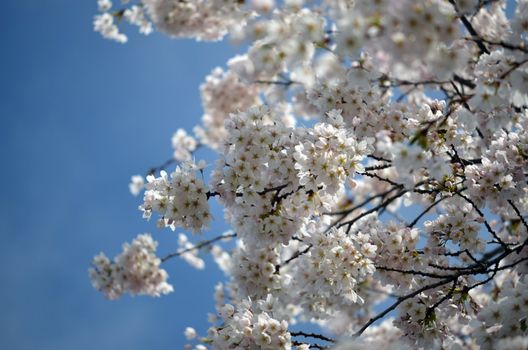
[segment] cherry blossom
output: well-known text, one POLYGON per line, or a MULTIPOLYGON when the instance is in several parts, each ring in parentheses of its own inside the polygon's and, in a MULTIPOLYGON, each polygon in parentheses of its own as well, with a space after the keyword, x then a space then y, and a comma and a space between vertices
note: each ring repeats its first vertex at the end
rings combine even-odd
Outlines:
POLYGON ((160 217, 158 223, 162 226, 169 226, 173 228, 180 226, 195 232, 200 230, 207 225, 211 219, 211 215, 209 211, 208 196, 208 192, 203 180, 196 176, 196 165, 193 163, 185 163, 175 169, 175 171, 169 176, 163 169, 157 178, 153 175, 148 175, 144 195, 144 202, 140 207, 144 218, 150 219, 153 212, 158 213, 160 217))
POLYGON ((226 277, 213 289, 216 312, 209 315, 210 330, 182 329, 188 341, 184 349, 339 349, 526 349, 528 345, 528 306, 528 1, 430 0, 344 0, 306 1, 158 0, 124 1, 117 5, 108 0, 98 0, 93 29, 109 40, 127 42, 122 22, 136 26, 143 35, 157 30, 173 38, 191 38, 201 41, 216 41, 226 37, 243 51, 211 71, 200 87, 203 114, 192 132, 177 128, 172 138, 173 154, 168 161, 132 178, 129 187, 132 195, 144 194, 139 208, 147 219, 157 215, 157 227, 191 231, 193 235, 178 231, 178 246, 162 259, 155 257, 156 244, 149 235, 140 235, 112 261, 102 253, 94 258, 90 274, 94 287, 112 300, 126 293, 158 296, 173 291, 161 266, 177 256, 198 269, 204 269, 208 252, 226 277), (208 202, 215 201, 223 207, 224 220, 232 229, 219 235, 208 202), (204 147, 217 158, 210 165, 194 159, 197 148, 204 147))
POLYGON ((167 294, 173 291, 173 287, 166 282, 168 277, 167 272, 159 267, 161 261, 155 254, 158 243, 153 240, 150 234, 141 234, 134 239, 131 244, 125 243, 123 246, 123 252, 115 257, 114 261, 110 261, 102 252, 94 258, 92 262, 93 267, 89 271, 93 286, 105 294, 108 299, 116 299, 126 292, 133 295, 142 294, 154 296, 158 297, 163 294, 167 294))

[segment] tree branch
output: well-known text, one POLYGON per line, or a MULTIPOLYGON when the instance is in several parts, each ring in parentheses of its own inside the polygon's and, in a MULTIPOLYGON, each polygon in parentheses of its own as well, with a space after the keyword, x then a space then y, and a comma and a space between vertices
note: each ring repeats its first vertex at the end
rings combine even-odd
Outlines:
POLYGON ((231 234, 227 234, 215 237, 209 240, 205 241, 204 241, 192 247, 181 250, 179 250, 173 253, 171 253, 167 255, 161 259, 161 262, 164 262, 174 257, 179 256, 185 253, 201 249, 202 248, 206 247, 218 241, 226 239, 229 239, 237 236, 237 234, 235 233, 229 233, 231 234))
POLYGON ((297 332, 290 332, 291 335, 295 337, 315 338, 316 339, 323 340, 323 341, 335 343, 335 340, 333 339, 320 334, 314 333, 310 333, 299 331, 297 332))

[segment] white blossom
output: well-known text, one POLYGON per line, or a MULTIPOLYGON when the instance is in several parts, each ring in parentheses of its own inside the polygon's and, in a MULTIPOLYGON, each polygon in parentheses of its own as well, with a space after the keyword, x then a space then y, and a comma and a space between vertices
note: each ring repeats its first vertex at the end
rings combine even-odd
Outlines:
POLYGON ((123 15, 126 20, 130 23, 139 27, 140 34, 148 35, 153 31, 152 24, 146 17, 143 8, 139 6, 133 6, 125 10, 123 15))
POLYGON ((234 1, 220 1, 216 0, 208 1, 204 0, 192 1, 166 0, 145 0, 144 3, 151 18, 159 30, 175 37, 189 37, 201 40, 215 41, 220 39, 227 33, 229 26, 233 24, 238 20, 244 20, 244 14, 242 13, 238 2, 234 1))
MULTIPOLYGON (((226 277, 213 288, 216 313, 208 316, 211 326, 206 336, 198 336, 193 327, 182 330, 189 341, 184 349, 243 350, 308 349, 326 347, 339 350, 367 349, 523 349, 527 348, 528 200, 528 1, 426 0, 327 0, 319 1, 149 0, 122 3, 124 8, 111 12, 112 2, 99 0, 93 28, 109 40, 127 41, 116 25, 127 21, 146 35, 155 29, 172 37, 217 41, 228 35, 241 51, 222 68, 214 68, 200 87, 203 114, 192 135, 179 128, 172 137, 173 158, 147 177, 133 176, 129 188, 133 195, 145 191, 140 209, 146 219, 157 213, 156 226, 201 232, 199 240, 179 232, 176 249, 163 260, 178 256, 197 269, 203 269, 208 252, 226 277), (205 231, 210 225, 214 233, 209 200, 217 200, 230 230, 219 236, 205 231), (195 151, 202 146, 215 151, 215 162, 193 161, 195 151), (322 334, 292 331, 308 324, 320 326, 322 334)), ((172 290, 155 254, 156 244, 150 236, 140 235, 112 261, 103 254, 95 256, 90 274, 94 287, 113 300, 126 293, 160 296, 172 290)))
POLYGON ((118 27, 114 23, 114 19, 112 15, 106 12, 99 15, 95 15, 93 24, 94 26, 94 30, 100 33, 105 38, 116 41, 122 43, 127 42, 127 38, 125 34, 120 33, 118 27))
POLYGON ((92 262, 93 267, 89 271, 93 286, 98 290, 104 293, 108 299, 116 299, 126 292, 132 295, 143 294, 158 297, 163 294, 167 294, 173 291, 173 287, 166 282, 168 276, 167 272, 159 267, 161 260, 155 256, 157 244, 149 234, 141 234, 134 239, 131 244, 125 243, 123 246, 123 252, 115 257, 114 261, 110 261, 102 252, 94 258, 92 262))
POLYGON ((192 158, 192 154, 196 149, 198 144, 194 137, 188 135, 186 131, 180 128, 173 134, 172 139, 172 146, 174 150, 174 158, 179 161, 190 161, 192 158))
POLYGON ((139 175, 135 175, 131 177, 131 181, 129 184, 129 189, 132 195, 137 196, 143 190, 144 186, 144 180, 143 176, 139 175))
POLYGON ((191 340, 195 338, 197 334, 195 329, 191 327, 187 327, 184 332, 185 336, 188 339, 186 340, 191 340))
POLYGON ((195 167, 193 163, 185 163, 180 166, 169 176, 165 171, 161 171, 158 178, 152 175, 147 176, 147 183, 145 184, 144 203, 139 207, 143 212, 143 217, 149 219, 153 212, 157 212, 160 217, 161 226, 169 226, 174 229, 179 226, 196 232, 207 226, 211 218, 208 201, 208 191, 202 179, 196 176, 195 167))

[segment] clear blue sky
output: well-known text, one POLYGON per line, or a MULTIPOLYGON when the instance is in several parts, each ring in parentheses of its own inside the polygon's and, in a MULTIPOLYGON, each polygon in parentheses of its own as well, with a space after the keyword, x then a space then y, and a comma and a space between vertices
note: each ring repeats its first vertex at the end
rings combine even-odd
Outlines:
MULTIPOLYGON (((169 230, 157 231, 154 222, 145 222, 137 208, 140 200, 128 194, 129 177, 164 161, 171 156, 170 136, 179 126, 190 130, 202 115, 198 87, 210 70, 226 61, 236 50, 229 45, 172 40, 158 34, 147 37, 136 35, 135 27, 128 31, 130 42, 124 45, 104 40, 92 30, 92 19, 96 11, 96 0, 3 0, 0 24, 1 51, 0 58, 0 148, 2 191, 0 204, 0 349, 181 349, 184 341, 182 333, 185 326, 194 325, 203 332, 207 327, 207 312, 214 312, 212 293, 215 282, 223 278, 211 262, 205 272, 198 272, 179 259, 165 265, 175 289, 175 293, 163 298, 127 297, 115 302, 108 301, 91 287, 87 272, 91 258, 101 250, 113 257, 120 249, 122 242, 130 240, 140 232, 152 232, 160 242, 160 253, 165 254, 177 247, 177 234, 169 230)), ((220 234, 227 228, 221 223, 214 226, 208 236, 220 234)), ((210 161, 212 154, 201 153, 210 161)))

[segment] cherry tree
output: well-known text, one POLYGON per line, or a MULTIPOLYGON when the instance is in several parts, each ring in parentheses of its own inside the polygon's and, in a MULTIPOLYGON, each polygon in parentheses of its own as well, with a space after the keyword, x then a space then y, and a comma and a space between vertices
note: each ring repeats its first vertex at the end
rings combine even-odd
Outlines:
POLYGON ((93 259, 90 276, 94 287, 113 300, 126 293, 161 296, 174 290, 162 265, 178 256, 199 270, 205 267, 200 254, 210 253, 227 278, 214 289, 216 311, 207 334, 198 334, 189 324, 186 349, 528 349, 528 1, 474 0, 251 0, 157 0, 123 1, 114 7, 110 0, 98 0, 99 14, 95 16, 94 28, 106 38, 123 43, 128 40, 119 27, 128 22, 146 36, 155 29, 172 38, 193 38, 200 41, 218 41, 227 36, 234 44, 247 44, 247 53, 231 58, 223 68, 215 68, 200 87, 204 115, 193 131, 177 130, 172 139, 174 154, 168 162, 149 171, 147 176, 132 176, 130 192, 144 196, 139 208, 145 219, 155 218, 158 227, 191 231, 179 234, 179 247, 165 258, 156 256, 157 243, 149 233, 136 236, 113 261, 101 253, 93 259), (215 233, 209 202, 219 201, 232 231, 215 233), (218 155, 214 165, 195 158, 195 150, 205 146, 218 155), (291 331, 290 326, 295 323, 320 325, 321 333, 291 331))

